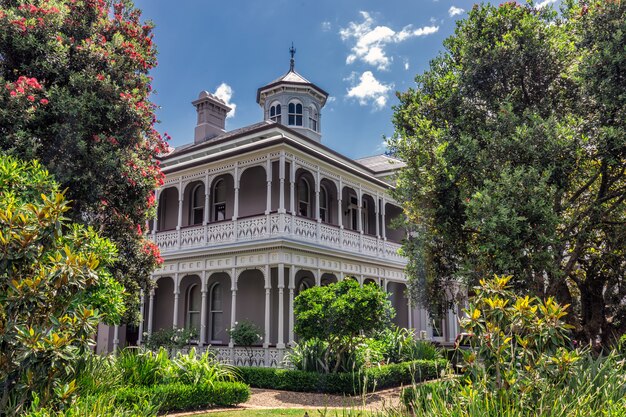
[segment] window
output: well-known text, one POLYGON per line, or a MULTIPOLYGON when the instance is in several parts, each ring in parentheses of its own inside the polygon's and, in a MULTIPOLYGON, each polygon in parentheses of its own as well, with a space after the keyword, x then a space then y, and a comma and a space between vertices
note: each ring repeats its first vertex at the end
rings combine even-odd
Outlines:
POLYGON ((199 332, 200 328, 201 295, 200 286, 196 284, 194 284, 189 287, 187 291, 186 304, 186 312, 187 310, 185 327, 188 329, 194 329, 199 332))
POLYGON ((300 177, 298 184, 298 213, 300 216, 309 217, 310 215, 310 191, 309 185, 307 181, 304 177, 300 177))
POLYGON ((222 286, 220 283, 216 283, 211 287, 210 296, 210 339, 212 343, 221 342, 220 338, 223 331, 223 317, 222 294, 222 286))
POLYGON ((203 223, 204 213, 204 184, 197 184, 192 190, 191 195, 190 218, 190 225, 198 225, 203 223))
POLYGON ((224 180, 220 178, 215 184, 213 188, 213 221, 220 221, 225 220, 226 216, 226 184, 224 180))
POLYGON ((281 105, 279 104, 273 104, 270 108, 270 119, 278 123, 281 123, 281 105))
POLYGON ((302 104, 295 102, 291 102, 293 103, 289 103, 288 110, 288 117, 289 125, 302 126, 303 122, 302 116, 303 110, 302 104))
POLYGON ((318 114, 317 110, 315 106, 310 107, 309 120, 309 128, 314 131, 318 131, 318 114))
POLYGON ((350 229, 357 231, 358 229, 358 200, 356 196, 352 195, 350 197, 350 203, 348 208, 349 210, 349 215, 350 229))
POLYGON ((329 222, 328 209, 328 194, 326 189, 324 185, 321 185, 320 188, 319 199, 319 203, 320 219, 324 222, 329 222))

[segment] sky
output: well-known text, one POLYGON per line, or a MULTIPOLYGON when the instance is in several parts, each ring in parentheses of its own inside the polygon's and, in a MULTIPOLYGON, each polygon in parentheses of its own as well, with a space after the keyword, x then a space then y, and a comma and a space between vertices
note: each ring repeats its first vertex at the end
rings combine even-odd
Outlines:
MULTIPOLYGON (((170 145, 175 147, 192 142, 196 118, 192 102, 203 89, 216 94, 233 108, 226 122, 226 129, 231 130, 261 121, 264 114, 256 102, 256 90, 288 72, 291 43, 296 49, 295 70, 331 95, 321 113, 322 143, 351 158, 359 158, 385 152, 384 137, 393 135, 392 107, 399 103, 394 92, 407 90, 415 85, 414 77, 428 69, 429 61, 443 51, 443 40, 453 34, 457 20, 465 18, 475 1, 465 0, 233 0, 227 1, 205 0, 135 0, 135 5, 143 11, 143 19, 153 21, 155 25, 155 40, 159 51, 158 66, 152 72, 156 94, 152 99, 161 108, 156 112, 160 121, 157 130, 171 135, 170 145)), ((541 0, 536 3, 547 5, 557 0, 541 0)))

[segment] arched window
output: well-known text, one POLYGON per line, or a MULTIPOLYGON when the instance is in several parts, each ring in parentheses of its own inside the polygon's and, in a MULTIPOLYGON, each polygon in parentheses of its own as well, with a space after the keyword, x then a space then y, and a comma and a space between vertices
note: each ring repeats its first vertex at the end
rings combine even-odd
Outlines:
POLYGON ((194 329, 199 332, 200 328, 201 295, 200 286, 195 283, 188 288, 186 296, 186 320, 185 327, 188 329, 194 329))
POLYGON ((281 123, 281 105, 279 104, 273 104, 270 108, 270 119, 278 123, 281 123))
POLYGON ((307 181, 304 177, 300 177, 298 181, 298 213, 300 216, 309 217, 311 212, 310 207, 310 191, 309 185, 307 181))
POLYGON ((315 106, 311 106, 309 116, 309 128, 314 131, 318 131, 318 114, 317 109, 315 106))
POLYGON ((197 184, 192 190, 191 194, 190 217, 190 225, 198 225, 203 223, 204 217, 204 205, 205 201, 204 190, 204 184, 197 184))
POLYGON ((226 216, 226 183, 223 179, 219 179, 214 185, 212 194, 213 196, 213 221, 220 221, 225 220, 226 216))
POLYGON ((302 104, 297 102, 290 102, 288 108, 288 117, 289 125, 302 126, 303 122, 302 118, 303 110, 302 104))
POLYGON ((320 188, 319 199, 319 205, 320 219, 324 222, 329 222, 328 201, 328 193, 325 186, 321 184, 320 188))
POLYGON ((349 227, 351 230, 358 231, 358 200, 356 195, 350 193, 349 200, 348 210, 349 222, 349 227))
POLYGON ((210 304, 209 308, 210 318, 210 339, 211 343, 217 342, 221 343, 221 335, 223 331, 223 317, 222 294, 222 287, 220 283, 216 283, 211 287, 210 294, 210 304))

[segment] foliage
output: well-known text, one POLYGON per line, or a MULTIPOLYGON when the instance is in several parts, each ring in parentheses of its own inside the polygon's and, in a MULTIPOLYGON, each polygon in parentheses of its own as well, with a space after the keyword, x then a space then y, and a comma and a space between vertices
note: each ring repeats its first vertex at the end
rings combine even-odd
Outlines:
POLYGON ((383 357, 387 363, 393 363, 406 362, 421 359, 432 360, 441 358, 441 353, 431 342, 427 341, 416 340, 415 330, 411 329, 396 327, 392 329, 386 329, 374 337, 381 343, 380 349, 383 357))
POLYGON ((179 354, 171 360, 170 380, 190 385, 203 384, 213 385, 216 381, 228 381, 232 382, 236 380, 236 370, 229 365, 223 364, 217 361, 214 352, 207 350, 198 358, 194 347, 192 348, 187 355, 179 354))
POLYGON ((159 350, 160 348, 164 348, 170 351, 183 348, 189 344, 189 342, 198 336, 196 328, 177 328, 175 329, 162 329, 152 332, 152 334, 144 333, 145 346, 149 349, 155 351, 159 350))
POLYGON ((300 392, 312 392, 341 393, 350 395, 386 388, 437 378, 441 372, 447 368, 447 361, 439 359, 437 360, 419 360, 394 364, 376 366, 355 372, 321 373, 287 369, 283 369, 248 367, 239 367, 238 371, 242 381, 256 388, 277 389, 300 392))
POLYGON ((147 351, 137 348, 126 348, 119 353, 115 359, 114 366, 117 371, 122 377, 123 384, 129 386, 149 386, 161 383, 166 379, 170 372, 170 361, 168 357, 168 353, 165 349, 161 349, 157 352, 147 351))
POLYGON ((249 347, 257 344, 262 342, 261 329, 253 323, 245 320, 240 322, 236 322, 234 327, 228 330, 228 333, 233 343, 238 346, 242 346, 249 347))
POLYGON ((365 285, 361 287, 357 281, 352 279, 345 280, 325 286, 316 286, 303 291, 294 299, 295 331, 302 340, 319 339, 328 343, 327 356, 324 361, 327 365, 331 362, 329 358, 331 353, 335 356, 334 367, 327 370, 330 372, 338 372, 344 356, 352 353, 362 337, 371 335, 375 332, 381 330, 388 324, 395 313, 387 296, 381 288, 375 285, 365 285))
POLYGON ((407 163, 399 177, 396 196, 403 204, 413 233, 403 249, 410 257, 409 273, 412 298, 436 313, 455 301, 452 287, 461 279, 470 289, 482 277, 497 273, 514 275, 514 289, 544 298, 551 296, 572 307, 567 320, 574 325, 579 340, 600 340, 607 345, 626 330, 626 283, 626 209, 626 63, 626 3, 622 1, 583 1, 564 0, 561 15, 550 9, 506 1, 498 7, 488 4, 473 7, 465 20, 459 21, 454 35, 444 41, 445 51, 432 61, 428 70, 416 77, 417 87, 400 94, 394 117, 395 132, 390 151, 407 163))
POLYGON ((112 1, 36 0, 28 1, 0 0, 0 150, 26 160, 37 159, 53 174, 73 204, 67 214, 74 222, 88 224, 115 243, 120 255, 111 267, 112 275, 126 288, 127 320, 138 320, 139 289, 150 287, 149 275, 161 260, 156 247, 143 236, 146 221, 154 216, 154 188, 164 180, 155 157, 168 147, 155 129, 155 105, 150 102, 151 80, 147 73, 156 65, 156 51, 152 38, 152 23, 142 24, 139 12, 129 0, 112 1))
POLYGON ((34 402, 31 411, 23 415, 25 417, 153 417, 157 415, 159 406, 154 404, 147 399, 140 397, 136 397, 132 404, 128 404, 128 406, 121 406, 117 404, 115 395, 110 393, 104 393, 97 396, 82 396, 78 398, 62 411, 56 412, 48 408, 39 408, 37 401, 34 402))
POLYGON ((107 269, 115 259, 116 251, 111 242, 101 237, 92 229, 69 223, 64 215, 70 208, 65 196, 47 172, 36 162, 25 163, 0 154, 0 249, 2 256, 0 263, 0 408, 10 415, 22 412, 26 409, 33 393, 37 395, 41 404, 47 406, 57 402, 67 402, 76 388, 74 362, 93 345, 92 337, 99 321, 115 321, 123 314, 122 289, 111 277, 107 269))
POLYGON ((190 384, 174 383, 142 387, 126 387, 116 392, 116 400, 120 405, 131 406, 135 403, 136 398, 149 398, 158 399, 160 405, 159 412, 191 410, 211 406, 231 406, 246 402, 251 394, 248 386, 240 382, 216 382, 212 384, 190 384))

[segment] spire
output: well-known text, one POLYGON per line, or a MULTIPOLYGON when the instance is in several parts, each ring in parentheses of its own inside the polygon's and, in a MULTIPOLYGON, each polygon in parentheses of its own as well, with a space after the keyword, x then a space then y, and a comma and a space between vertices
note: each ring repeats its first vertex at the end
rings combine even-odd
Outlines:
POLYGON ((291 47, 289 50, 291 56, 290 63, 290 71, 294 71, 295 61, 294 57, 296 52, 296 49, 294 48, 293 41, 291 47))

